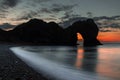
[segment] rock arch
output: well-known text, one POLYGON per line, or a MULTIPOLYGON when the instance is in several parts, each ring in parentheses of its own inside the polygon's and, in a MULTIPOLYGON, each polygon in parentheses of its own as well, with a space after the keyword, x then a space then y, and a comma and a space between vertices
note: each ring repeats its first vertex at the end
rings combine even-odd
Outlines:
MULTIPOLYGON (((78 21, 74 23, 70 26, 67 28, 66 29, 67 33, 71 33, 70 34, 75 36, 76 33, 80 33, 82 36, 84 40, 84 46, 90 46, 101 45, 101 44, 97 39, 98 34, 99 30, 97 25, 95 23, 93 19, 88 19, 85 21, 78 21)), ((73 42, 73 45, 75 43, 77 39, 74 37, 74 40, 70 42, 73 42)))

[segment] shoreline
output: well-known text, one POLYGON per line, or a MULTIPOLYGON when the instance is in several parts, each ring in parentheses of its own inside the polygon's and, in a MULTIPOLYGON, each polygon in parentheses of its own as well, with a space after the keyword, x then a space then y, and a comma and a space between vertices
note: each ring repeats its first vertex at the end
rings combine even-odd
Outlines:
POLYGON ((0 51, 0 80, 48 80, 47 78, 42 75, 38 73, 26 64, 16 56, 14 55, 12 51, 9 50, 9 48, 14 46, 18 46, 19 45, 5 44, 0 44, 0 48, 1 46, 0 51))

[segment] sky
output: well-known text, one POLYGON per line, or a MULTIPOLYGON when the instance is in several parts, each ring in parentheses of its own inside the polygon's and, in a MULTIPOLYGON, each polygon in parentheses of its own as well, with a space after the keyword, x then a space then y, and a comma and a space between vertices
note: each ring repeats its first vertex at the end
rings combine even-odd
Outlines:
POLYGON ((33 18, 37 18, 44 19, 46 21, 54 21, 59 22, 64 19, 66 18, 66 19, 71 16, 88 16, 88 14, 86 13, 91 12, 92 14, 92 16, 111 16, 120 15, 120 4, 119 6, 120 0, 0 0, 0 18, 2 21, 0 23, 6 23, 17 24, 26 20, 33 18))
MULTIPOLYGON (((43 20, 48 22, 50 21, 54 21, 58 23, 61 22, 68 20, 69 22, 69 19, 77 17, 98 17, 105 16, 109 17, 116 16, 120 16, 120 0, 0 0, 0 25, 8 23, 8 24, 17 25, 27 21, 33 18, 43 19, 43 20)), ((100 35, 100 39, 104 41, 103 38, 104 36, 102 32, 100 35), (102 34, 102 38, 101 36, 102 34)), ((116 37, 120 37, 119 34, 120 33, 112 33, 112 34, 116 35, 114 36, 119 35, 116 37)), ((116 23, 120 25, 120 19, 115 22, 118 22, 116 23)), ((117 41, 116 39, 112 41, 117 41)), ((99 22, 101 21, 103 20, 99 20, 99 22)), ((105 20, 104 23, 105 24, 106 24, 105 20)), ((111 23, 110 21, 107 22, 111 23)), ((120 42, 120 39, 119 38, 118 42, 119 40, 120 42)), ((114 21, 116 19, 115 17, 114 21)), ((108 35, 108 33, 105 34, 108 35)), ((110 32, 112 31, 107 31, 110 32)), ((111 36, 114 37, 113 35, 111 36)), ((108 37, 107 39, 109 40, 108 37)), ((120 29, 120 26, 119 27, 120 29)))

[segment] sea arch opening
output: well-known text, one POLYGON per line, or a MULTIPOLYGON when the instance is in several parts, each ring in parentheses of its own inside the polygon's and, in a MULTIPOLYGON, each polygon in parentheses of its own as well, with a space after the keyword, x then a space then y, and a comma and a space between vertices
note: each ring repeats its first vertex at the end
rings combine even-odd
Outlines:
POLYGON ((78 31, 77 34, 77 44, 83 45, 83 42, 84 40, 82 36, 78 31))

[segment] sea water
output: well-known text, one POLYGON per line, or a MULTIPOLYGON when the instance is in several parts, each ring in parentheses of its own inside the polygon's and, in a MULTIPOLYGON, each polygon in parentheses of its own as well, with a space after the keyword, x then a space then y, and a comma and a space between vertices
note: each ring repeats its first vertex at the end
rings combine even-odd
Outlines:
POLYGON ((120 80, 120 43, 104 43, 104 45, 92 47, 84 47, 79 45, 77 46, 30 46, 16 47, 10 49, 17 55, 15 56, 17 56, 32 68, 48 77, 48 76, 55 79, 60 80, 120 80))

